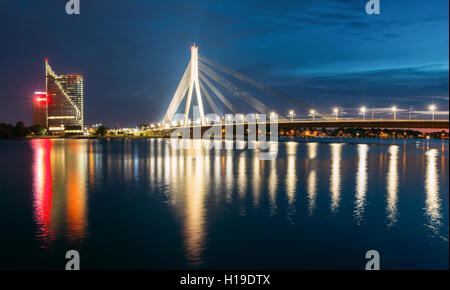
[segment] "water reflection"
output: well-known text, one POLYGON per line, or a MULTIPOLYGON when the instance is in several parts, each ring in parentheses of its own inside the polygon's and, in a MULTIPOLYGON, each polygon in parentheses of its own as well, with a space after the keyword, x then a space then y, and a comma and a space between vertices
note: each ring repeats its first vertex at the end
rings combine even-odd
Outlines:
POLYGON ((387 218, 388 222, 386 226, 391 227, 395 225, 397 221, 397 214, 398 192, 398 156, 399 146, 395 145, 391 145, 389 148, 389 161, 387 179, 387 205, 386 209, 387 213, 387 218))
MULTIPOLYGON (((71 243, 85 240, 89 232, 88 224, 87 189, 92 190, 99 197, 90 201, 102 203, 91 206, 94 211, 111 201, 124 201, 126 210, 143 210, 138 214, 149 219, 173 219, 178 227, 170 228, 174 233, 160 232, 169 240, 180 239, 176 247, 182 263, 194 268, 204 266, 204 262, 213 260, 207 253, 218 253, 215 245, 223 245, 217 228, 226 219, 245 222, 231 225, 237 231, 255 231, 255 236, 263 236, 266 228, 250 227, 251 223, 259 223, 265 219, 274 222, 265 224, 272 231, 285 237, 284 232, 276 232, 286 220, 297 223, 306 215, 311 223, 323 220, 322 214, 342 212, 341 216, 332 215, 331 219, 352 216, 360 232, 375 228, 398 226, 390 231, 405 229, 407 233, 420 230, 445 239, 444 230, 448 230, 447 182, 441 177, 448 168, 448 150, 441 154, 441 145, 425 152, 414 146, 386 146, 330 144, 287 142, 273 143, 270 148, 280 148, 278 159, 261 161, 259 151, 214 149, 208 150, 191 142, 190 149, 173 148, 167 140, 159 139, 143 140, 114 140, 110 142, 95 140, 33 140, 33 214, 37 229, 36 236, 46 248, 53 240, 63 238, 71 243), (396 222, 401 211, 398 207, 400 191, 421 188, 416 195, 401 195, 405 209, 421 200, 425 188, 425 204, 405 212, 413 216, 411 226, 396 222), (159 202, 163 203, 165 211, 156 211, 158 215, 139 204, 133 203, 148 197, 153 206, 159 202), (297 188, 306 189, 306 196, 298 195, 297 188), (420 171, 420 176, 408 184, 406 180, 417 175, 420 171), (135 196, 122 198, 132 192, 135 196), (367 196, 371 196, 371 203, 367 203, 367 196), (116 185, 121 189, 111 191, 116 185), (405 164, 417 164, 414 168, 405 164), (114 198, 107 198, 114 193, 114 198)), ((299 242, 309 239, 308 243, 313 244, 317 233, 313 232, 296 232, 293 236, 299 242)), ((118 225, 122 233, 127 234, 129 222, 136 221, 124 215, 123 225, 118 225)), ((153 225, 143 217, 143 233, 153 225)), ((330 222, 321 226, 328 232, 334 232, 326 227, 337 223, 330 222)), ((98 226, 104 221, 90 223, 98 226)), ((187 141, 175 140, 176 143, 187 141)))
POLYGON ((341 190, 341 154, 342 144, 330 144, 331 148, 331 173, 330 180, 331 202, 331 210, 334 214, 338 210, 339 206, 341 190))
MULTIPOLYGON (((182 223, 186 259, 189 266, 196 267, 200 266, 204 260, 202 259, 206 234, 206 216, 205 198, 209 182, 210 182, 208 173, 211 167, 209 159, 213 155, 209 155, 201 144, 196 144, 199 140, 186 141, 181 140, 177 140, 175 145, 166 143, 168 147, 164 146, 164 153, 160 152, 166 160, 170 160, 173 162, 165 162, 163 170, 165 175, 164 180, 169 189, 171 203, 179 212, 182 223), (179 142, 193 142, 188 144, 184 144, 188 149, 175 149, 170 145, 179 146, 179 142)), ((222 174, 228 168, 225 164, 225 160, 221 158, 220 151, 216 151, 214 155, 214 181, 217 185, 222 174), (224 170, 220 169, 222 165, 224 170)))
POLYGON ((34 183, 33 187, 34 207, 34 219, 38 227, 36 235, 43 243, 45 247, 47 239, 52 239, 51 221, 52 222, 51 216, 52 196, 52 172, 50 155, 52 143, 50 140, 44 139, 42 140, 33 140, 32 147, 34 154, 33 175, 34 183))
POLYGON ((307 144, 308 150, 308 158, 311 160, 315 159, 317 155, 317 151, 318 143, 309 143, 307 144))
MULTIPOLYGON (((225 175, 225 185, 226 195, 225 195, 227 202, 231 202, 231 199, 233 190, 232 185, 233 187, 233 150, 226 150, 226 154, 225 175)), ((208 156, 206 156, 207 161, 208 160, 208 156)))
POLYGON ((253 167, 252 182, 253 192, 254 204, 256 207, 259 203, 260 197, 260 184, 261 186, 260 166, 261 162, 259 158, 259 152, 258 150, 254 150, 252 158, 253 160, 253 167))
POLYGON ((186 254, 190 265, 197 266, 201 264, 202 253, 204 248, 205 230, 205 215, 204 198, 205 194, 204 165, 204 159, 200 156, 195 158, 191 157, 187 157, 187 162, 184 173, 185 175, 185 190, 184 194, 185 206, 185 219, 184 230, 186 254), (197 186, 192 186, 193 183, 197 186))
POLYGON ((93 142, 91 139, 89 142, 89 184, 91 188, 93 188, 95 179, 95 170, 94 163, 95 165, 94 159, 94 155, 93 142))
POLYGON ((278 182, 277 170, 276 165, 276 159, 270 161, 270 171, 268 183, 268 189, 269 197, 271 208, 271 214, 274 214, 276 210, 276 194, 278 182))
MULTIPOLYGON (((38 239, 42 241, 42 246, 47 247, 52 240, 63 237, 68 238, 69 242, 76 243, 82 242, 86 236, 88 223, 87 218, 87 201, 86 188, 88 168, 88 153, 85 143, 75 140, 63 143, 52 140, 32 140, 32 147, 34 154, 33 176, 34 182, 33 192, 34 204, 34 218, 38 226, 36 235, 38 239)), ((94 160, 90 158, 90 163, 94 160)))
POLYGON ((295 195, 297 179, 296 170, 296 161, 297 149, 298 143, 294 142, 288 142, 286 145, 287 163, 286 186, 287 195, 289 204, 290 204, 291 206, 295 199, 295 195))
MULTIPOLYGON (((68 166, 66 168, 66 177, 67 211, 67 221, 69 234, 68 236, 71 241, 78 241, 85 238, 87 226, 87 208, 86 203, 87 199, 86 192, 86 182, 87 164, 85 148, 84 144, 77 141, 78 142, 71 142, 65 146, 57 146, 63 151, 68 150, 65 155, 68 166)), ((55 191, 56 195, 59 191, 55 191)))
POLYGON ((367 162, 369 146, 366 144, 358 144, 358 167, 356 175, 356 189, 355 212, 355 218, 358 225, 362 222, 366 202, 367 182, 368 178, 367 167, 367 162))
MULTIPOLYGON (((277 207, 276 201, 277 199, 278 176, 277 171, 277 161, 275 157, 274 159, 270 160, 270 170, 268 182, 268 189, 270 205, 270 211, 272 215, 275 214, 277 207)), ((278 152, 278 142, 269 142, 269 152, 278 152)))
MULTIPOLYGON (((307 180, 308 205, 308 212, 310 216, 312 215, 316 206, 317 185, 318 181, 317 173, 315 167, 313 168, 315 169, 311 169, 308 175, 307 180)), ((317 155, 317 148, 318 144, 316 143, 309 143, 307 144, 308 154, 308 158, 311 160, 315 159, 317 155)), ((313 167, 313 165, 310 166, 313 167)))
POLYGON ((313 215, 312 214, 316 206, 317 185, 317 175, 316 170, 311 170, 308 176, 307 184, 308 200, 309 200, 308 207, 309 215, 313 215))
POLYGON ((441 201, 439 197, 439 183, 437 163, 437 157, 438 153, 437 149, 432 149, 426 152, 426 168, 425 181, 426 203, 425 212, 427 219, 427 225, 432 231, 435 235, 439 235, 441 224, 442 215, 441 214, 441 201))
POLYGON ((246 152, 241 152, 239 156, 238 167, 238 193, 240 198, 244 197, 246 192, 247 178, 246 159, 247 159, 246 152))

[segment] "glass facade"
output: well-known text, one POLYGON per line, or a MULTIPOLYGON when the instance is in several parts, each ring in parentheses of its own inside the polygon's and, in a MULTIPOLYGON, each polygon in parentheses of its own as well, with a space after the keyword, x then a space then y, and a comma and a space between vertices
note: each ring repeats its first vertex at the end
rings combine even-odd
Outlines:
POLYGON ((62 75, 56 75, 46 60, 46 83, 48 98, 47 122, 49 131, 54 133, 62 131, 66 133, 82 133, 84 121, 83 104, 83 76, 70 74, 62 75))

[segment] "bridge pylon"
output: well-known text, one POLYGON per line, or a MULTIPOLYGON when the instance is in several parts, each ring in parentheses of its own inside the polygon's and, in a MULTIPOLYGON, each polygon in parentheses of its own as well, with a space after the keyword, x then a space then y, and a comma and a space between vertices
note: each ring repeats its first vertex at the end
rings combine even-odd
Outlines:
POLYGON ((199 109, 201 125, 205 125, 206 123, 199 81, 198 51, 198 47, 194 44, 191 48, 191 57, 190 61, 174 95, 167 111, 163 119, 163 124, 170 124, 170 123, 174 117, 177 110, 187 93, 186 106, 185 105, 184 125, 187 127, 193 92, 195 92, 199 109))

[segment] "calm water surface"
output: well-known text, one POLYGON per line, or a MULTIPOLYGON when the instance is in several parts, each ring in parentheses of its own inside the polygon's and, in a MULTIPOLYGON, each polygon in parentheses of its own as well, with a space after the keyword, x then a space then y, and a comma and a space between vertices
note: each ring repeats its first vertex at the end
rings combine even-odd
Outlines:
POLYGON ((449 269, 449 176, 448 141, 421 141, 416 144, 388 141, 383 144, 361 144, 282 142, 278 144, 278 157, 271 161, 260 160, 256 150, 234 150, 176 149, 163 139, 133 139, 128 140, 56 140, 0 141, 0 268, 64 268, 66 251, 72 249, 80 251, 82 269, 195 269, 199 268, 346 269, 362 269, 367 261, 364 256, 367 250, 375 249, 380 252, 382 269, 449 269))

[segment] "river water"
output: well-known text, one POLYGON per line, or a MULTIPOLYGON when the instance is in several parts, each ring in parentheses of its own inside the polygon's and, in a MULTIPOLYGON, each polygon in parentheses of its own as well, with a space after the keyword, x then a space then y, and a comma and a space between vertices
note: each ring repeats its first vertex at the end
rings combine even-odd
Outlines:
POLYGON ((82 269, 364 269, 366 262, 365 253, 369 250, 378 250, 382 269, 449 269, 449 141, 434 140, 413 142, 384 141, 379 144, 365 144, 357 139, 350 143, 282 142, 270 145, 279 151, 275 160, 261 160, 258 150, 242 149, 181 149, 171 145, 167 139, 114 139, 109 140, 37 139, 33 140, 0 141, 0 224, 2 230, 0 244, 0 269, 65 269, 65 251, 79 250, 82 269))

